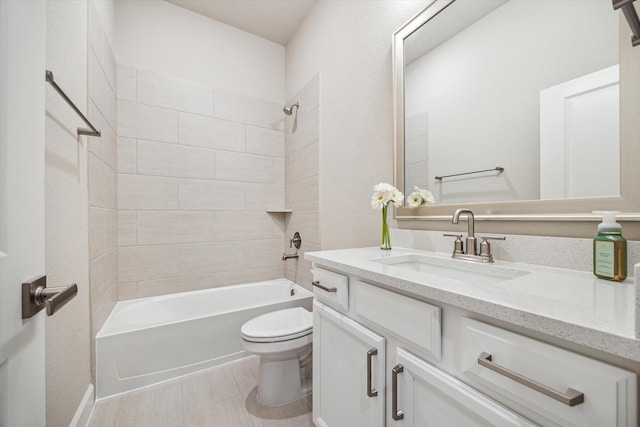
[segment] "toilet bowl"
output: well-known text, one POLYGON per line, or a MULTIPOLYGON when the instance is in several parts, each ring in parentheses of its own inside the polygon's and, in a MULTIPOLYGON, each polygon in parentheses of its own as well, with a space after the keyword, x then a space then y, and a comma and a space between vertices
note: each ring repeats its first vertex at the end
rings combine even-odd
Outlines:
POLYGON ((296 307, 268 313, 254 318, 246 322, 241 328, 242 345, 245 350, 260 357, 260 367, 257 397, 259 403, 266 406, 276 406, 291 402, 311 392, 311 372, 312 328, 313 318, 312 313, 301 307, 296 307))

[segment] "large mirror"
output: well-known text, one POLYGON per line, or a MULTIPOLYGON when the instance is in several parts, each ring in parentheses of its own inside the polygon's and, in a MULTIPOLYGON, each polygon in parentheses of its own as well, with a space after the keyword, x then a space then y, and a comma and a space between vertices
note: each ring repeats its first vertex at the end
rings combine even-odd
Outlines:
POLYGON ((394 79, 396 122, 396 186, 407 195, 417 187, 430 190, 436 203, 422 208, 399 208, 395 218, 437 218, 464 204, 480 214, 509 217, 581 215, 597 209, 622 210, 632 219, 639 210, 640 168, 632 165, 640 160, 629 121, 638 120, 637 101, 625 101, 640 83, 640 77, 633 74, 633 51, 619 12, 614 11, 610 0, 437 0, 394 34, 394 79))

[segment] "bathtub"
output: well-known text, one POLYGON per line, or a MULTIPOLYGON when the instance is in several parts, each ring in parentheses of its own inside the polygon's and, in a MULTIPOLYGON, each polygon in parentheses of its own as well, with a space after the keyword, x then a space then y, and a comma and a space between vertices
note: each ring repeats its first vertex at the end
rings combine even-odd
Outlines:
POLYGON ((96 338, 96 398, 103 398, 221 364, 247 356, 241 346, 240 329, 243 323, 260 314, 290 307, 301 306, 311 311, 313 294, 286 278, 267 281, 118 302, 96 338))

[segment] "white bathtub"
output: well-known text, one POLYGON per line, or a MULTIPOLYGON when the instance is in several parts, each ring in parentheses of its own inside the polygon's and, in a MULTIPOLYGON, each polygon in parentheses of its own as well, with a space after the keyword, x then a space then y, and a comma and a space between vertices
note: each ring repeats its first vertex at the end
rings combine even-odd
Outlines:
POLYGON ((268 281, 203 290, 121 302, 117 304, 96 338, 96 398, 103 398, 214 366, 247 356, 241 346, 240 329, 243 323, 256 316, 271 311, 297 306, 312 309, 312 293, 285 278, 268 281))

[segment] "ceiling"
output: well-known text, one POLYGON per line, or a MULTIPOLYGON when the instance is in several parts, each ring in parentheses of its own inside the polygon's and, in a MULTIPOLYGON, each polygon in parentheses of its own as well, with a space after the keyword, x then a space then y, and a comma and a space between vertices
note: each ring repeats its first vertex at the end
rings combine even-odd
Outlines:
POLYGON ((164 0, 168 2, 266 39, 282 45, 286 45, 316 0, 164 0))

